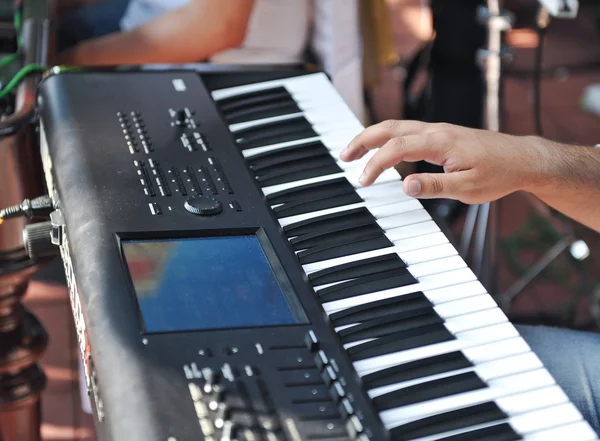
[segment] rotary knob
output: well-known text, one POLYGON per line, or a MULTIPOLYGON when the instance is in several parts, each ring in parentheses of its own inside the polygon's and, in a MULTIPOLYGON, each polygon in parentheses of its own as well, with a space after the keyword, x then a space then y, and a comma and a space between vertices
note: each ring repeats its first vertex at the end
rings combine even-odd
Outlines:
POLYGON ((223 208, 222 204, 217 200, 211 197, 205 196, 195 196, 188 198, 183 207, 189 212, 196 215, 203 216, 209 216, 218 214, 222 212, 223 208))
POLYGON ((51 222, 43 222, 27 225, 23 231, 23 241, 28 255, 31 259, 35 259, 57 255, 59 254, 59 248, 52 243, 52 237, 53 227, 51 222))
POLYGON ((175 118, 175 124, 180 127, 182 127, 186 125, 187 119, 187 115, 185 109, 180 109, 176 111, 175 118))

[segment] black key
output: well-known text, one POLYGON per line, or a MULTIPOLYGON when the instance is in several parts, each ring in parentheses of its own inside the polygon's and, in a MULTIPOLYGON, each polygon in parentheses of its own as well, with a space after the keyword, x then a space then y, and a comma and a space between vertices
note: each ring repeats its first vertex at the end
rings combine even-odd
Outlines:
POLYGON ((373 338, 377 338, 415 328, 418 328, 445 322, 432 308, 425 310, 412 311, 380 318, 359 324, 342 330, 338 332, 344 344, 356 341, 373 338))
POLYGON ((390 434, 393 441, 408 441, 420 438, 461 429, 464 429, 482 424, 487 424, 506 419, 509 417, 493 402, 490 402, 440 414, 435 415, 400 426, 394 428, 390 430, 390 434))
POLYGON ((336 165, 335 160, 328 154, 317 154, 306 157, 294 159, 291 158, 268 166, 266 166, 260 163, 260 167, 250 168, 253 173, 257 176, 261 176, 270 175, 280 171, 285 173, 298 172, 311 167, 320 166, 320 167, 332 164, 336 165))
POLYGON ((494 426, 488 427, 473 431, 438 439, 437 441, 519 441, 523 439, 522 436, 515 432, 513 428, 508 423, 504 423, 494 426))
POLYGON ((265 178, 261 178, 259 181, 259 185, 264 188, 273 185, 289 183, 312 178, 331 175, 339 173, 341 170, 337 164, 334 163, 320 167, 314 167, 307 169, 299 170, 284 174, 279 174, 275 176, 272 175, 265 178))
POLYGON ((278 218, 281 218, 301 214, 342 206, 363 202, 362 198, 358 194, 351 185, 343 178, 322 183, 310 184, 302 187, 311 187, 310 189, 304 188, 293 193, 282 194, 290 190, 285 190, 276 194, 272 194, 273 198, 266 197, 270 205, 283 204, 272 209, 278 218))
MULTIPOLYGON (((352 262, 324 269, 316 272, 309 275, 309 279, 314 287, 326 284, 338 282, 349 279, 382 272, 395 269, 406 268, 407 266, 398 255, 394 253, 383 255, 352 262)), ((364 209, 369 215, 368 210, 364 209)))
POLYGON ((331 247, 316 247, 299 252, 297 256, 301 264, 305 264, 312 263, 339 257, 346 256, 389 247, 393 245, 389 239, 381 233, 375 232, 368 236, 365 236, 362 240, 331 247))
POLYGON ((344 216, 339 216, 331 217, 330 223, 325 223, 320 222, 314 225, 312 232, 293 237, 289 242, 293 245, 299 245, 299 249, 306 248, 308 244, 317 242, 326 237, 355 229, 367 227, 381 229, 371 214, 365 209, 359 208, 352 214, 347 214, 344 216))
POLYGON ((287 203, 301 203, 329 197, 335 197, 350 193, 356 194, 355 188, 344 178, 337 178, 331 180, 304 185, 284 190, 270 194, 266 198, 269 204, 272 205, 287 203))
POLYGON ((473 365, 461 352, 457 351, 405 363, 372 373, 362 377, 362 381, 366 389, 372 389, 426 377, 456 370, 472 367, 473 365))
POLYGON ((487 386, 483 380, 474 372, 465 373, 439 379, 396 390, 373 398, 373 403, 377 410, 381 412, 387 410, 450 396, 486 388, 487 386))
POLYGON ((376 273, 343 282, 323 289, 317 292, 321 302, 325 302, 335 300, 376 292, 417 283, 416 278, 405 268, 401 268, 382 273, 376 273))
POLYGON ((306 235, 295 238, 290 241, 293 249, 297 251, 317 247, 325 247, 337 245, 341 245, 350 241, 361 240, 366 237, 370 237, 374 234, 384 235, 383 231, 379 225, 370 222, 370 224, 362 225, 352 228, 330 232, 320 233, 313 235, 306 235))
POLYGON ((301 163, 291 163, 269 172, 257 173, 254 177, 261 187, 266 187, 274 185, 295 182, 307 179, 340 173, 342 170, 331 158, 321 157, 308 159, 301 163))
POLYGON ((455 340, 455 336, 447 330, 445 326, 437 324, 419 328, 416 328, 379 338, 362 344, 351 347, 346 350, 352 361, 356 361, 387 354, 430 345, 447 341, 455 340))
POLYGON ((328 156, 333 160, 329 151, 319 140, 294 146, 285 147, 258 154, 246 159, 248 166, 252 171, 257 172, 263 169, 268 168, 289 162, 310 158, 317 156, 328 156))
POLYGON ((380 300, 360 305, 337 312, 331 315, 330 318, 335 327, 368 321, 388 314, 394 314, 411 311, 428 307, 433 307, 433 305, 425 296, 422 292, 418 292, 380 300))
POLYGON ((302 112, 293 99, 286 100, 284 99, 280 101, 265 103, 246 108, 242 108, 224 112, 224 116, 228 123, 231 124, 246 122, 260 119, 302 112))
POLYGON ((376 220, 366 207, 357 208, 321 216, 290 224, 284 227, 284 231, 288 237, 307 235, 337 231, 364 225, 375 224, 376 220))
POLYGON ((240 130, 234 133, 238 146, 243 150, 285 142, 304 139, 317 136, 317 134, 313 129, 311 124, 302 116, 291 118, 259 125, 240 130))
POLYGON ((292 98, 290 94, 285 87, 281 86, 249 92, 222 99, 217 102, 217 106, 222 112, 226 112, 245 107, 276 101, 283 99, 288 99, 292 98))

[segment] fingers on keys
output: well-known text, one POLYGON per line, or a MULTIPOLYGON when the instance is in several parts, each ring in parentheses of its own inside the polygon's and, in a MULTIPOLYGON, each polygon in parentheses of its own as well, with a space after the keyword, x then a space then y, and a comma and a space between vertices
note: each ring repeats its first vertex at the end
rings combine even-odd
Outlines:
POLYGON ((365 167, 363 175, 360 180, 361 185, 367 186, 373 184, 379 175, 384 171, 403 161, 412 162, 424 160, 434 164, 440 165, 443 163, 446 150, 443 142, 439 142, 433 134, 426 134, 424 135, 410 135, 392 138, 388 141, 370 158, 365 167))
POLYGON ((341 154, 340 158, 347 162, 359 159, 365 155, 369 150, 380 147, 392 138, 414 134, 424 133, 429 127, 426 123, 415 121, 404 121, 388 120, 368 127, 351 141, 348 146, 341 154))

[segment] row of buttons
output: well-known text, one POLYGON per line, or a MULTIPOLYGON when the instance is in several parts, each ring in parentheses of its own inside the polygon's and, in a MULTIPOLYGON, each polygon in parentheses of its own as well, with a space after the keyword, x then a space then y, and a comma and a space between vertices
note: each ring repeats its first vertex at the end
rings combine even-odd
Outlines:
POLYGON ((195 131, 191 133, 182 133, 180 137, 182 144, 185 148, 191 152, 196 151, 200 148, 206 152, 212 150, 208 142, 204 136, 200 133, 195 131))
POLYGON ((330 395, 343 418, 347 421, 346 428, 351 439, 361 441, 368 441, 368 436, 364 433, 364 429, 360 419, 353 405, 344 388, 345 380, 338 377, 339 368, 335 361, 330 359, 322 349, 319 349, 319 343, 315 333, 312 330, 307 333, 305 340, 306 345, 311 352, 315 353, 314 360, 322 379, 329 388, 330 395))
POLYGON ((222 191, 229 194, 233 194, 233 191, 218 160, 214 157, 209 157, 208 160, 209 163, 212 167, 214 172, 218 179, 216 179, 220 186, 222 191))
POLYGON ((239 375, 240 369, 236 369, 228 364, 224 365, 219 372, 207 367, 200 369, 194 363, 183 368, 189 382, 188 386, 201 429, 206 440, 259 440, 266 439, 273 440, 284 439, 280 422, 265 384, 256 371, 249 366, 245 366, 241 371, 245 373, 245 377, 239 375))
POLYGON ((139 112, 131 111, 128 116, 125 112, 117 112, 118 120, 127 145, 130 152, 132 154, 139 152, 138 139, 143 149, 146 154, 150 154, 153 150, 152 143, 151 143, 142 117, 139 112))

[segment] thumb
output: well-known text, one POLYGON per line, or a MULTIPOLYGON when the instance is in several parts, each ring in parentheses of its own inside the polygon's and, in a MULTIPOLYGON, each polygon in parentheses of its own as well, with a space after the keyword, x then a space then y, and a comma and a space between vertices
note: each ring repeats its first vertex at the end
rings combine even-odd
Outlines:
POLYGON ((460 189, 464 186, 462 184, 465 178, 464 172, 455 172, 453 173, 430 173, 414 174, 407 177, 403 180, 403 189, 406 194, 412 197, 424 199, 436 198, 461 199, 460 189))

